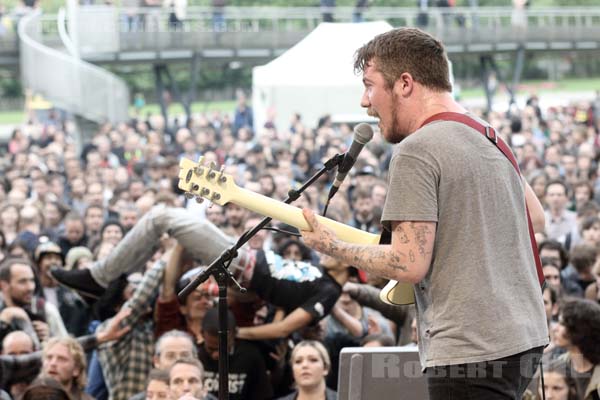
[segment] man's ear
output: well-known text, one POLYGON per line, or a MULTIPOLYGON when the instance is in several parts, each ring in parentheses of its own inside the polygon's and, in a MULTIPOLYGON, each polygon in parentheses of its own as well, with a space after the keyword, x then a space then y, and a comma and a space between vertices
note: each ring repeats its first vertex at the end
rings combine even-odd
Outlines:
POLYGON ((153 366, 154 368, 158 368, 159 362, 159 356, 155 355, 154 354, 152 358, 153 362, 153 366))
POLYGON ((409 96, 412 92, 414 88, 414 80, 411 74, 407 72, 405 72, 400 75, 399 79, 395 82, 394 86, 394 90, 398 96, 405 97, 409 96))

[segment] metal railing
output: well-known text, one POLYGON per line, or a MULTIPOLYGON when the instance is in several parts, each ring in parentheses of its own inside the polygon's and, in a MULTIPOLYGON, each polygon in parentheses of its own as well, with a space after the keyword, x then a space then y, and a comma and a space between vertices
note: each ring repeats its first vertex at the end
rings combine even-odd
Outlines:
MULTIPOLYGON (((169 12, 161 8, 119 8, 107 13, 107 6, 81 6, 78 13, 85 22, 79 31, 82 57, 86 57, 101 53, 157 51, 196 51, 227 49, 242 50, 265 49, 280 51, 291 47, 321 23, 324 11, 331 11, 336 22, 352 22, 355 18, 355 9, 351 7, 339 7, 329 10, 318 7, 226 7, 221 16, 209 7, 189 7, 182 23, 176 25, 169 22, 169 12), (108 42, 105 46, 97 45, 103 41, 108 42)), ((600 48, 600 7, 534 8, 520 14, 510 7, 448 8, 429 8, 425 13, 414 8, 372 7, 362 11, 361 18, 366 21, 386 20, 393 26, 419 26, 443 40, 450 52, 463 52, 471 46, 476 52, 478 45, 491 45, 495 51, 512 48, 504 46, 513 43, 529 43, 532 50, 537 48, 547 49, 544 43, 556 42, 570 49, 600 48)), ((40 18, 42 44, 52 47, 62 47, 58 33, 55 15, 45 15, 40 18)), ((0 41, 0 53, 16 53, 16 41, 9 36, 0 41)))
MULTIPOLYGON (((264 7, 226 7, 221 15, 215 15, 213 9, 206 7, 192 7, 187 10, 186 18, 179 24, 170 24, 168 12, 160 9, 123 9, 118 13, 120 30, 120 47, 121 51, 187 49, 195 51, 214 48, 229 48, 244 49, 265 48, 282 49, 290 47, 311 31, 322 21, 323 9, 318 7, 296 7, 286 8, 264 7)), ((394 27, 405 26, 419 26, 440 38, 448 45, 489 44, 501 45, 510 42, 547 42, 551 41, 590 42, 600 42, 600 7, 541 8, 519 12, 509 7, 453 8, 430 8, 424 13, 415 8, 372 7, 362 13, 363 21, 386 20, 394 27)), ((351 7, 339 7, 330 10, 336 22, 351 22, 355 17, 355 9, 351 7)))
POLYGON ((92 121, 100 123, 108 121, 115 123, 125 121, 127 117, 129 102, 129 91, 123 80, 105 70, 49 47, 44 44, 44 28, 40 14, 34 13, 24 17, 20 22, 18 29, 20 41, 20 60, 23 83, 25 87, 41 95, 58 107, 92 121))

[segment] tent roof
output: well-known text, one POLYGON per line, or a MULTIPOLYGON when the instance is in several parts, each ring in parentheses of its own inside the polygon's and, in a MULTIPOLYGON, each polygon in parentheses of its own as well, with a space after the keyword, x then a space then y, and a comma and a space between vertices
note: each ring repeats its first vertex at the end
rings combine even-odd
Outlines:
POLYGON ((276 59, 263 66, 255 67, 253 72, 253 85, 260 85, 277 86, 281 85, 292 86, 332 86, 355 85, 360 84, 361 80, 353 71, 353 58, 357 49, 378 34, 391 30, 392 26, 388 23, 383 21, 355 23, 322 23, 303 39, 276 59))

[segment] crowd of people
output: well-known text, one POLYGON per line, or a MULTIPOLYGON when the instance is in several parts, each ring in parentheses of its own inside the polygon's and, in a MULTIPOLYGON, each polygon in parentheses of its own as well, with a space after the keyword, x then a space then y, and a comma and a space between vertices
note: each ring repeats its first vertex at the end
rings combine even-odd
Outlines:
MULTIPOLYGON (((76 145, 72 121, 55 118, 42 123, 32 120, 15 129, 0 158, 3 178, 0 193, 0 399, 30 399, 43 392, 47 399, 210 399, 219 396, 217 286, 212 277, 180 301, 175 295, 246 230, 261 222, 262 216, 231 203, 221 206, 186 197, 178 187, 180 158, 217 164, 242 188, 282 201, 331 157, 346 150, 352 137, 352 124, 333 124, 327 115, 314 126, 306 126, 300 113, 291 117, 289 126, 254 126, 250 107, 241 95, 234 115, 220 112, 196 115, 184 125, 174 125, 153 114, 114 126, 104 124, 80 150, 76 145)), ((229 268, 249 293, 242 294, 232 285, 229 291, 229 391, 231 399, 335 398, 340 349, 350 346, 417 346, 414 306, 390 306, 379 301, 378 292, 387 282, 306 247, 293 226, 273 220, 275 231, 262 230, 243 247, 229 268)), ((600 289, 600 179, 599 168, 600 98, 542 110, 534 95, 520 111, 487 114, 487 119, 512 147, 523 173, 546 210, 546 232, 536 235, 548 287, 543 291, 551 342, 544 352, 544 388, 558 399, 597 399, 600 382, 600 289)), ((327 217, 364 231, 381 234, 380 218, 387 192, 387 173, 392 148, 376 134, 356 162, 352 174, 328 206, 327 217)), ((333 173, 324 175, 293 204, 320 213, 326 203, 333 173)), ((542 385, 536 376, 527 396, 539 398, 542 385)))

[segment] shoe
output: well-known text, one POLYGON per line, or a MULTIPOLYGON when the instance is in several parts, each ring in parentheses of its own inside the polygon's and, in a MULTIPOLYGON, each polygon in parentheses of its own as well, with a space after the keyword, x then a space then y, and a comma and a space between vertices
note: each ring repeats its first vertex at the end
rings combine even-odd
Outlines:
POLYGON ((50 269, 50 275, 61 285, 75 291, 83 298, 88 298, 99 299, 106 290, 96 282, 88 269, 74 270, 68 270, 56 267, 50 269))

